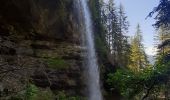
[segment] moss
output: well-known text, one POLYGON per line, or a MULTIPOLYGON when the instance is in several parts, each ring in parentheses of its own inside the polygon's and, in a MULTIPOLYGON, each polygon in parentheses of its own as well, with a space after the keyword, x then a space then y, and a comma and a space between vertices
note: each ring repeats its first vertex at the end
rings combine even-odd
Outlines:
POLYGON ((8 99, 9 100, 55 100, 55 94, 53 94, 53 92, 49 89, 42 89, 37 87, 33 84, 29 84, 24 91, 26 91, 24 93, 20 92, 22 93, 18 93, 18 94, 13 96, 8 99))
POLYGON ((55 100, 55 96, 51 90, 47 89, 48 90, 42 91, 40 90, 37 94, 37 96, 33 99, 36 100, 55 100))
POLYGON ((49 68, 58 69, 66 69, 70 66, 69 65, 64 59, 58 58, 48 58, 45 60, 49 68))
POLYGON ((69 96, 64 92, 66 91, 59 91, 57 94, 56 99, 59 100, 87 100, 87 98, 79 96, 69 96))

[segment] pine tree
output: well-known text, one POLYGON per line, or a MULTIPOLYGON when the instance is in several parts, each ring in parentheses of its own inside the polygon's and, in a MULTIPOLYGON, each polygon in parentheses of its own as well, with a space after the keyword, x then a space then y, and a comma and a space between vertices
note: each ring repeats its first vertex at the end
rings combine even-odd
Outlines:
POLYGON ((110 53, 111 58, 115 66, 127 67, 128 61, 129 56, 130 46, 128 42, 128 37, 126 35, 127 31, 128 33, 129 22, 127 20, 127 16, 125 14, 123 6, 120 3, 120 7, 117 9, 115 6, 114 0, 109 0, 107 5, 106 3, 102 8, 102 18, 104 19, 103 21, 105 25, 104 25, 106 28, 106 32, 105 36, 108 46, 110 53))
POLYGON ((117 31, 118 26, 117 25, 118 22, 117 17, 117 13, 115 5, 113 0, 109 0, 108 7, 108 12, 107 17, 108 15, 107 20, 107 24, 108 22, 107 26, 108 32, 107 39, 108 37, 108 43, 110 47, 110 52, 113 53, 114 51, 113 43, 114 44, 115 44, 114 40, 115 41, 114 37, 117 31))
POLYGON ((117 38, 118 44, 119 44, 117 49, 118 53, 119 66, 127 67, 127 65, 129 61, 128 62, 130 51, 129 53, 130 49, 130 46, 128 42, 128 37, 125 35, 128 33, 129 23, 127 20, 127 16, 126 15, 122 4, 121 3, 118 9, 118 40, 117 38))
POLYGON ((111 30, 110 28, 111 32, 110 30, 111 42, 111 55, 113 56, 112 60, 113 58, 113 62, 116 63, 114 64, 118 66, 118 51, 117 48, 118 50, 118 45, 122 45, 120 44, 118 44, 118 40, 120 40, 119 37, 120 37, 118 33, 119 26, 118 25, 118 14, 116 10, 116 8, 112 8, 111 15, 111 25, 110 23, 111 30))
MULTIPOLYGON (((157 56, 158 57, 163 54, 163 55, 167 55, 165 54, 170 53, 170 46, 169 48, 170 42, 170 0, 160 0, 160 2, 158 6, 154 8, 154 9, 149 15, 151 18, 155 12, 156 14, 157 12, 156 18, 155 16, 156 22, 155 24, 154 24, 159 31, 158 36, 157 36, 160 42, 160 45, 157 47, 160 49, 157 56)), ((170 98, 170 87, 169 89, 170 83, 170 76, 169 79, 166 81, 165 86, 166 87, 165 92, 165 96, 166 100, 169 100, 170 98)))
MULTIPOLYGON (((157 38, 159 41, 158 50, 159 48, 159 50, 156 56, 156 58, 158 61, 160 57, 165 57, 165 58, 162 59, 166 59, 166 56, 168 56, 170 53, 170 32, 169 28, 163 25, 159 27, 158 31, 157 38)), ((167 81, 163 84, 165 84, 165 88, 164 92, 165 94, 164 93, 166 100, 169 100, 170 98, 170 86, 169 88, 170 84, 170 77, 168 77, 167 81)))
POLYGON ((104 25, 106 30, 105 37, 109 50, 109 56, 111 60, 112 58, 112 64, 113 64, 118 67, 127 67, 129 61, 130 51, 130 44, 128 42, 128 36, 127 38, 126 34, 128 31, 129 26, 129 22, 127 21, 127 17, 124 11, 123 5, 120 4, 120 7, 116 8, 115 5, 114 0, 108 0, 108 3, 103 3, 101 15, 103 20, 102 21, 104 25))
POLYGON ((170 30, 165 27, 161 26, 159 29, 159 30, 158 34, 159 44, 158 48, 162 50, 159 51, 159 54, 163 54, 169 52, 170 50, 169 46, 167 45, 170 45, 170 43, 166 42, 170 40, 170 30))
POLYGON ((142 43, 142 37, 141 33, 142 33, 140 29, 140 25, 138 23, 137 28, 137 29, 134 37, 132 38, 131 43, 131 54, 130 56, 131 62, 129 66, 130 69, 135 72, 139 72, 141 70, 145 68, 149 65, 149 61, 148 63, 147 58, 145 51, 144 52, 144 47, 142 43))
POLYGON ((157 14, 155 18, 156 19, 156 23, 154 25, 157 27, 155 28, 160 28, 161 26, 165 26, 169 28, 170 28, 170 9, 169 11, 170 7, 170 0, 160 0, 160 2, 158 6, 154 8, 152 12, 149 12, 151 13, 147 16, 152 17, 155 12, 157 14))

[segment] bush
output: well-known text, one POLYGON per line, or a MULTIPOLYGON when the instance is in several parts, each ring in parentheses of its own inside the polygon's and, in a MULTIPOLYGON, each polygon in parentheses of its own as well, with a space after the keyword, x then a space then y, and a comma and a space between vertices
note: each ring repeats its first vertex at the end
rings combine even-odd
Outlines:
POLYGON ((34 98, 36 97, 38 92, 38 88, 34 85, 33 84, 29 84, 26 89, 25 95, 25 99, 28 100, 36 100, 34 98))
POLYGON ((129 70, 122 70, 120 69, 115 72, 117 73, 112 73, 108 74, 107 83, 110 87, 111 91, 113 89, 118 89, 122 95, 130 100, 134 99, 136 100, 136 98, 144 100, 143 98, 151 97, 156 96, 164 89, 165 89, 165 84, 168 79, 169 72, 169 68, 170 62, 166 62, 166 64, 163 59, 162 60, 163 56, 160 60, 157 61, 154 67, 149 67, 140 72, 136 73, 133 72, 129 70))

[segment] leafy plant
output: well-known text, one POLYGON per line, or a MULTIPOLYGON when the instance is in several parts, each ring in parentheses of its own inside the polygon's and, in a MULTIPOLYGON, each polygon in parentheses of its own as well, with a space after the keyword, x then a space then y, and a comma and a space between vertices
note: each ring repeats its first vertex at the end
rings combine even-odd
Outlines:
POLYGON ((120 69, 115 72, 117 73, 112 73, 108 74, 108 77, 107 82, 110 87, 110 89, 118 89, 122 95, 130 100, 135 98, 139 98, 143 100, 148 97, 151 96, 157 96, 159 92, 160 93, 163 88, 165 89, 165 87, 164 85, 168 79, 169 72, 169 68, 168 67, 170 64, 170 62, 165 62, 165 57, 160 57, 158 61, 156 62, 155 66, 151 67, 149 67, 138 73, 135 73, 129 70, 122 70, 120 69))
MULTIPOLYGON (((55 95, 51 92, 53 91, 46 89, 48 90, 41 90, 33 84, 29 84, 26 89, 26 91, 24 95, 25 95, 25 99, 24 100, 55 100, 55 95)), ((18 100, 22 100, 24 99, 15 99, 18 100)), ((13 100, 12 98, 11 100, 13 100)))
POLYGON ((35 85, 31 84, 28 84, 27 89, 26 87, 25 98, 27 100, 35 100, 33 99, 37 96, 38 90, 38 89, 35 85))

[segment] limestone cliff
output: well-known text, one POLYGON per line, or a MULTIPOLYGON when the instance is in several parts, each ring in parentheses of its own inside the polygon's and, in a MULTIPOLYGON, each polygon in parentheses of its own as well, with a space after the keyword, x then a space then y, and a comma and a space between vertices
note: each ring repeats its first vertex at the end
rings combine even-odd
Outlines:
POLYGON ((18 94, 18 93, 22 94, 28 86, 29 84, 33 84, 37 86, 41 91, 52 90, 54 95, 56 95, 61 91, 65 91, 66 95, 75 96, 83 96, 83 87, 82 63, 83 59, 82 54, 82 49, 80 45, 80 33, 78 29, 78 22, 76 16, 74 12, 73 0, 1 0, 0 3, 0 98, 4 99, 8 99, 18 94))

